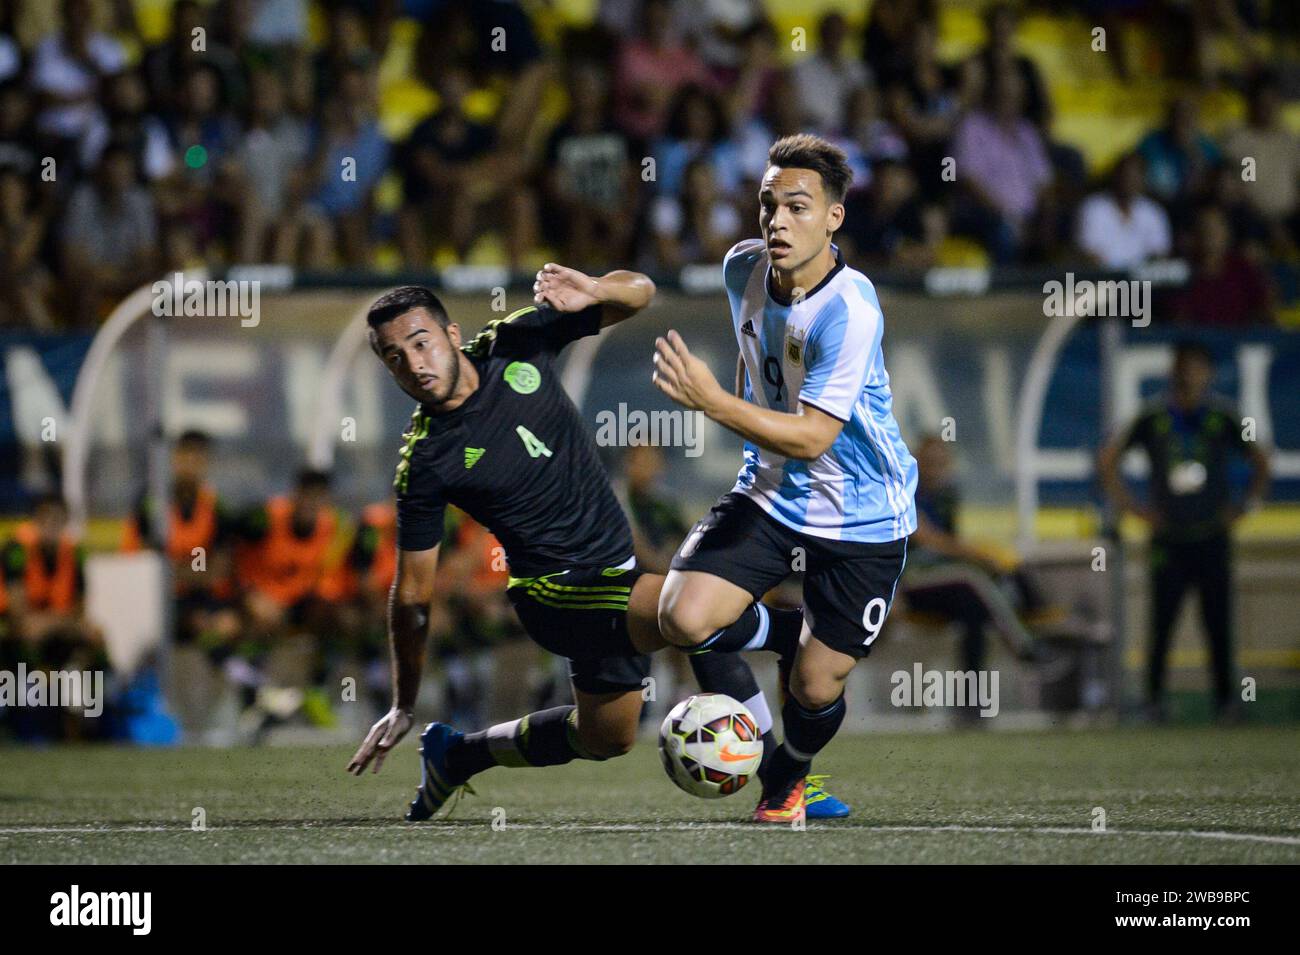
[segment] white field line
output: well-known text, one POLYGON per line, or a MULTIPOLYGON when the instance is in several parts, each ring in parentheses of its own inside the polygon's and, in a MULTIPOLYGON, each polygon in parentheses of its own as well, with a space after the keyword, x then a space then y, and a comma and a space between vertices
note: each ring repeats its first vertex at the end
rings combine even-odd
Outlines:
MULTIPOLYGON (((1274 835, 1225 831, 1187 830, 1111 829, 1096 831, 1090 828, 1045 826, 1031 827, 961 825, 912 826, 904 825, 858 826, 836 824, 822 825, 813 823, 804 832, 831 834, 847 831, 888 834, 898 833, 1021 834, 1190 838, 1300 846, 1300 836, 1274 835)), ((634 833, 712 831, 785 832, 790 827, 737 822, 655 823, 586 823, 556 824, 507 822, 505 830, 581 833, 634 833)), ((293 822, 222 826, 209 826, 201 833, 306 832, 319 831, 404 832, 449 835, 470 831, 474 827, 471 820, 459 819, 456 825, 420 824, 413 825, 304 823, 293 822)), ((54 826, 0 826, 0 836, 84 834, 174 833, 193 834, 193 830, 183 825, 112 824, 101 826, 80 825, 54 826)), ((482 825, 490 826, 492 820, 484 820, 482 825)))

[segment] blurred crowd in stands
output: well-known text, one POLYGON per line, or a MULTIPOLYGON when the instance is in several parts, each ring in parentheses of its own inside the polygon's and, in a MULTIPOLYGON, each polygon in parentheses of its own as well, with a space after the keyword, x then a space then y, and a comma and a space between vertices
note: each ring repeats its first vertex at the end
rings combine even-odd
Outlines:
POLYGON ((757 230, 757 184, 773 139, 797 131, 821 132, 848 152, 856 175, 839 241, 850 261, 866 269, 919 270, 941 265, 1096 266, 1119 269, 1174 256, 1191 263, 1192 282, 1169 310, 1185 322, 1240 325, 1271 321, 1275 303, 1297 298, 1299 143, 1283 122, 1284 92, 1296 93, 1297 8, 1275 0, 1079 0, 1049 5, 961 2, 984 20, 983 47, 954 61, 940 58, 942 18, 934 0, 883 0, 834 8, 794 37, 780 34, 760 0, 604 0, 586 24, 565 18, 570 4, 492 0, 175 0, 161 40, 146 43, 136 19, 147 0, 0 1, 0 322, 36 329, 91 327, 128 291, 170 269, 270 261, 311 269, 427 269, 459 262, 504 264, 525 272, 552 258, 592 270, 621 264, 665 274, 691 263, 717 263, 731 243, 757 230), (1105 56, 1118 83, 1168 86, 1167 118, 1104 168, 1090 169, 1080 144, 1055 137, 1051 87, 1035 60, 1017 50, 1021 16, 1049 14, 1103 26, 1110 43, 1104 55, 1082 45, 1077 57, 1105 56), (1226 92, 1245 104, 1241 121, 1212 138, 1197 115, 1204 95, 1226 92), (1154 43, 1154 64, 1125 51, 1135 26, 1154 43), (1239 50, 1234 70, 1219 69, 1209 52, 1218 43, 1239 50))

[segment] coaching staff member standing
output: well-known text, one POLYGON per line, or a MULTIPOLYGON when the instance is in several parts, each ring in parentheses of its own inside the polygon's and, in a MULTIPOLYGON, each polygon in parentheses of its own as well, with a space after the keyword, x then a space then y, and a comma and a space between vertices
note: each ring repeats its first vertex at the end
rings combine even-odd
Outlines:
POLYGON ((1209 640, 1216 716, 1223 718, 1235 715, 1231 638, 1232 616, 1231 528, 1236 519, 1261 503, 1269 483, 1269 457, 1255 442, 1246 439, 1243 420, 1231 404, 1208 391, 1213 377, 1213 359, 1205 345, 1187 341, 1177 344, 1168 392, 1159 396, 1101 452, 1099 466, 1106 493, 1119 509, 1137 514, 1151 526, 1152 635, 1147 686, 1151 716, 1160 721, 1165 715, 1163 695, 1166 657, 1175 620, 1189 587, 1198 591, 1203 622, 1209 640), (1140 503, 1132 496, 1120 476, 1119 463, 1125 451, 1141 447, 1150 461, 1148 502, 1140 503), (1233 503, 1228 468, 1236 455, 1250 460, 1251 477, 1243 505, 1233 503))

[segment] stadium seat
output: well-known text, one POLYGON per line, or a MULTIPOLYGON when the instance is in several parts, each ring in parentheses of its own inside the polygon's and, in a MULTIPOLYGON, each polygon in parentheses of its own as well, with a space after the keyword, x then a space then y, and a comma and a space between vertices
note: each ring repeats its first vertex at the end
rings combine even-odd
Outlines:
POLYGON ((939 32, 938 51, 939 59, 944 62, 960 61, 978 52, 985 42, 986 34, 981 15, 977 10, 967 7, 943 6, 939 12, 939 32))

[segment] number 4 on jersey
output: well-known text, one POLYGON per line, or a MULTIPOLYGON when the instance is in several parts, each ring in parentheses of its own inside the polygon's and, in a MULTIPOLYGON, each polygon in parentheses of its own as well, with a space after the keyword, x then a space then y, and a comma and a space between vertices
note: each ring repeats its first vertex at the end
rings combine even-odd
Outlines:
POLYGON ((552 456, 552 451, 526 427, 520 425, 515 429, 531 457, 536 458, 543 455, 547 457, 552 456))

